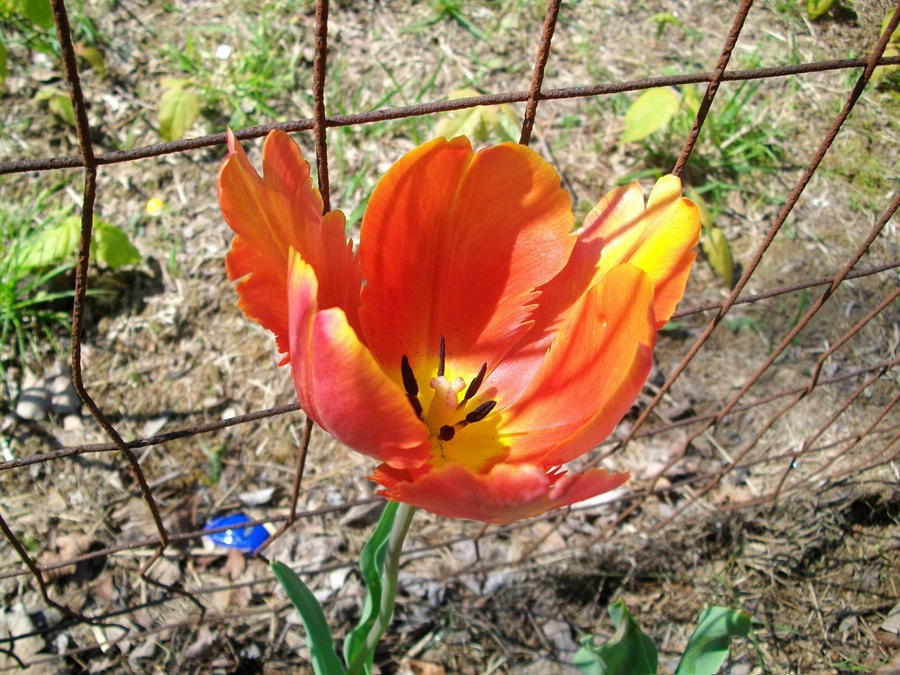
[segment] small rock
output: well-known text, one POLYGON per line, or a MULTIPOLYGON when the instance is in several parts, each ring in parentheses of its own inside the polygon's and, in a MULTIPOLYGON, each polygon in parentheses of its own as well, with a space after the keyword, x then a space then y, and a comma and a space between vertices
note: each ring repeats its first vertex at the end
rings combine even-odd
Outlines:
POLYGON ((50 405, 50 401, 46 390, 42 387, 29 387, 21 392, 18 398, 16 406, 16 415, 22 419, 34 421, 45 419, 50 405))
POLYGON ((70 432, 81 431, 84 427, 82 419, 79 414, 67 414, 63 420, 63 429, 70 432))
POLYGON ((342 526, 350 527, 367 528, 377 522, 380 517, 386 502, 379 502, 358 505, 349 509, 339 521, 342 526))

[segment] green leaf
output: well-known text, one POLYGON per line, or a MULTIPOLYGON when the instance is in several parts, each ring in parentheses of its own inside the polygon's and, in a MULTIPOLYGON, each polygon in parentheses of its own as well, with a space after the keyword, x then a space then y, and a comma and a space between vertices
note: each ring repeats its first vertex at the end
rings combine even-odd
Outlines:
POLYGON ((751 615, 741 610, 733 610, 723 607, 710 607, 703 610, 698 618, 698 625, 688 642, 687 646, 676 670, 676 675, 712 675, 717 672, 727 656, 731 637, 747 637, 751 629, 751 615))
POLYGON ((184 81, 169 80, 167 85, 164 80, 164 85, 168 87, 164 92, 160 100, 158 112, 158 121, 161 134, 164 140, 169 141, 181 138, 190 127, 199 114, 200 108, 199 101, 192 89, 186 87, 184 81))
POLYGON ((73 258, 78 248, 81 229, 81 220, 79 216, 69 216, 54 227, 43 231, 32 238, 25 244, 21 258, 18 263, 21 267, 30 269, 49 266, 73 258))
POLYGON ((51 6, 49 0, 19 0, 13 3, 14 11, 41 28, 48 29, 53 26, 53 18, 51 6))
POLYGON ((33 100, 37 102, 41 102, 46 101, 50 111, 71 126, 75 127, 75 115, 71 100, 68 95, 53 87, 44 87, 37 92, 33 100))
POLYGON ((8 73, 8 53, 2 38, 0 38, 0 85, 2 85, 5 80, 8 73))
POLYGON ((271 561, 270 568, 298 612, 306 628, 308 645, 315 675, 343 675, 345 671, 336 652, 323 610, 309 589, 291 568, 277 561, 271 561))
MULTIPOLYGON (((439 120, 434 129, 434 135, 451 139, 458 136, 465 136, 471 139, 485 141, 494 134, 500 141, 519 140, 519 124, 517 115, 511 106, 504 104, 493 106, 481 106, 450 112, 439 120)), ((470 88, 452 91, 447 98, 451 100, 479 96, 480 92, 470 88)))
POLYGON ((699 110, 701 103, 701 97, 697 87, 689 83, 682 88, 683 98, 684 104, 696 115, 699 110))
POLYGON ((827 13, 834 3, 834 0, 807 0, 806 6, 808 15, 811 20, 815 20, 827 13))
POLYGON ((677 112, 681 104, 679 96, 673 88, 667 87, 648 89, 638 97, 627 110, 625 117, 625 128, 619 144, 641 140, 666 127, 677 112))
POLYGON ((585 675, 655 675, 658 667, 657 653, 653 642, 644 634, 625 606, 623 601, 619 600, 607 609, 616 629, 609 642, 599 646, 594 644, 592 636, 582 638, 581 647, 575 654, 573 665, 585 675))
POLYGON ((76 54, 90 65, 102 77, 105 73, 105 59, 103 53, 97 48, 85 45, 79 42, 75 46, 76 54))
POLYGON ((130 242, 125 232, 116 226, 95 218, 92 237, 92 253, 98 263, 102 264, 114 270, 126 265, 138 264, 141 259, 140 253, 130 242))
MULTIPOLYGON (((381 599, 382 585, 381 581, 386 549, 399 505, 397 502, 387 502, 375 530, 362 549, 360 556, 360 567, 367 591, 363 609, 358 625, 345 639, 343 647, 344 658, 348 664, 352 663, 360 649, 364 648, 366 639, 377 618, 381 599)), ((369 654, 364 665, 364 674, 371 675, 374 654, 369 654)))
POLYGON ((701 244, 703 251, 717 275, 721 278, 727 287, 732 288, 734 265, 730 246, 722 230, 716 227, 711 227, 705 231, 701 237, 701 244))

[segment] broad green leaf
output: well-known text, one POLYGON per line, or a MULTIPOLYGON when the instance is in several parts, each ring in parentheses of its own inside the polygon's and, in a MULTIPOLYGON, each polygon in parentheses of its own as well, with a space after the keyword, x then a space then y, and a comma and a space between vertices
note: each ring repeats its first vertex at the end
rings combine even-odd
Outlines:
POLYGON ((33 100, 37 102, 46 102, 50 111, 71 126, 75 127, 75 116, 70 97, 55 87, 44 87, 37 92, 33 100))
POLYGON ((77 216, 69 216, 53 227, 37 234, 26 243, 19 264, 23 268, 36 268, 50 266, 73 258, 78 248, 81 229, 81 219, 77 216))
POLYGON ((103 53, 97 48, 85 45, 80 42, 75 45, 76 54, 85 61, 102 77, 105 73, 105 59, 103 53))
MULTIPOLYGON (((495 106, 482 106, 449 112, 435 124, 434 135, 451 139, 458 136, 464 136, 476 140, 486 140, 493 135, 501 141, 518 140, 519 126, 517 115, 511 106, 504 104, 495 106)), ((479 92, 469 87, 449 93, 448 99, 453 100, 464 98, 479 96, 479 92)))
MULTIPOLYGON (((345 638, 343 649, 345 661, 350 665, 354 660, 358 652, 364 647, 366 638, 377 618, 380 605, 382 586, 381 582, 387 543, 389 539, 399 505, 395 502, 387 502, 375 530, 362 549, 360 556, 360 567, 367 591, 363 609, 357 627, 345 638)), ((371 675, 374 654, 369 654, 364 665, 364 674, 371 675)))
POLYGON ((179 81, 172 81, 161 97, 158 112, 158 121, 161 134, 164 140, 169 141, 181 138, 190 127, 198 115, 200 110, 199 100, 194 92, 179 81))
POLYGON ((747 637, 751 629, 751 615, 741 610, 733 610, 723 607, 708 607, 700 614, 697 627, 689 640, 676 671, 676 675, 712 675, 718 671, 727 656, 730 640, 734 637, 747 637))
POLYGON ((13 2, 14 11, 41 28, 47 29, 53 26, 53 18, 50 0, 18 0, 13 2))
MULTIPOLYGON (((871 77, 871 83, 876 86, 882 82, 887 77, 896 73, 900 72, 900 65, 890 65, 888 66, 880 66, 875 69, 871 77)), ((894 57, 900 55, 900 26, 892 34, 883 54, 883 58, 894 57)), ((885 16, 881 24, 879 34, 883 34, 886 30, 893 14, 893 10, 889 10, 885 16)))
POLYGON ((734 266, 730 246, 722 230, 716 227, 711 227, 701 235, 701 243, 703 250, 715 272, 722 280, 728 288, 732 287, 734 266))
POLYGON ((680 106, 680 99, 675 89, 668 87, 648 89, 638 97, 629 108, 625 116, 625 128, 619 144, 641 140, 666 127, 677 112, 680 106))
POLYGON ((141 259, 140 253, 130 242, 126 233, 117 226, 95 219, 92 238, 92 254, 97 262, 114 270, 126 265, 138 264, 141 259))
POLYGON ((575 654, 573 665, 585 675, 655 675, 658 667, 657 653, 653 642, 644 634, 625 606, 623 601, 619 600, 607 609, 616 629, 610 640, 601 646, 595 645, 592 636, 585 636, 581 641, 581 647, 575 654))
POLYGON ((76 127, 76 122, 74 110, 71 100, 67 95, 61 94, 56 94, 48 99, 48 105, 51 112, 72 127, 76 127))
POLYGON ((313 594, 291 568, 277 561, 272 561, 269 566, 276 578, 299 613, 307 632, 307 642, 311 657, 315 675, 343 675, 345 671, 336 652, 331 634, 323 611, 313 594))
POLYGON ((687 84, 682 89, 684 104, 696 115, 699 110, 701 103, 701 97, 697 87, 691 84, 687 84))
POLYGON ((815 20, 828 12, 834 3, 834 0, 807 0, 806 6, 808 15, 811 20, 815 20))

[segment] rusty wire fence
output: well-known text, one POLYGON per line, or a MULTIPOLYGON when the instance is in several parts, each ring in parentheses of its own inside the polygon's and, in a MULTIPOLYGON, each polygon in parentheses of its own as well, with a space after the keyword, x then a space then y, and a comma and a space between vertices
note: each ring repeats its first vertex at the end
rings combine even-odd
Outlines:
MULTIPOLYGON (((696 507, 726 479, 765 465, 770 479, 756 494, 717 504, 716 509, 735 510, 782 504, 798 491, 811 491, 895 462, 900 454, 897 372, 900 357, 886 345, 866 352, 868 359, 852 359, 852 366, 828 372, 826 364, 896 302, 900 294, 896 273, 900 260, 863 260, 875 240, 886 235, 900 203, 900 191, 883 204, 871 204, 869 216, 847 226, 855 248, 844 264, 815 278, 790 279, 790 283, 749 294, 746 288, 863 93, 876 66, 900 63, 900 57, 883 58, 883 52, 900 19, 900 4, 866 58, 824 61, 749 70, 727 69, 753 1, 741 1, 712 71, 546 90, 542 84, 562 1, 549 1, 528 89, 343 115, 329 115, 325 91, 328 43, 328 1, 316 2, 316 36, 313 74, 314 118, 236 130, 238 139, 257 139, 273 129, 314 134, 318 180, 325 206, 329 210, 328 129, 503 103, 525 103, 520 143, 528 144, 543 101, 591 97, 687 83, 706 84, 706 93, 673 171, 680 175, 688 163, 708 113, 715 115, 717 90, 722 82, 801 76, 837 69, 858 75, 812 155, 801 159, 805 165, 750 256, 726 300, 693 306, 686 297, 673 319, 700 315, 705 322, 688 350, 647 399, 634 420, 591 456, 591 465, 626 453, 635 442, 681 428, 677 449, 647 479, 606 503, 619 509, 594 541, 607 541, 651 499, 678 492, 682 496, 663 517, 638 519, 638 531, 651 534, 701 516, 696 507), (717 406, 659 424, 658 407, 691 363, 703 358, 710 338, 734 307, 809 292, 813 300, 785 334, 717 406), (866 277, 878 278, 881 291, 861 318, 840 327, 840 335, 802 364, 805 377, 756 397, 750 391, 768 374, 829 299, 847 282, 866 277), (752 412, 754 432, 711 463, 712 469, 676 476, 670 470, 688 455, 692 442, 735 416, 752 412), (821 399, 830 409, 822 422, 803 431, 802 441, 786 449, 762 442, 766 434, 824 391, 850 392, 821 399), (879 383, 890 393, 875 411, 859 414, 858 402, 879 383), (842 433, 833 432, 840 418, 842 433)), ((21 565, 0 570, 0 579, 30 578, 46 604, 62 613, 62 621, 25 634, 0 636, 0 650, 22 667, 95 653, 137 636, 134 630, 25 663, 16 656, 16 641, 34 635, 51 636, 80 625, 110 626, 136 608, 127 606, 86 616, 55 600, 52 580, 56 570, 105 559, 125 551, 150 551, 138 575, 158 593, 150 602, 158 605, 187 597, 196 607, 191 616, 143 628, 144 637, 176 628, 285 612, 286 602, 262 603, 231 614, 209 611, 195 597, 236 588, 239 583, 203 588, 185 584, 161 585, 152 578, 153 565, 164 553, 215 531, 198 528, 176 529, 165 525, 151 484, 135 451, 299 411, 295 403, 199 424, 144 438, 125 439, 84 384, 82 362, 84 312, 98 169, 103 166, 224 145, 225 133, 102 154, 95 153, 64 0, 53 0, 54 19, 62 49, 64 74, 74 108, 81 155, 10 161, 0 164, 0 175, 83 167, 84 179, 81 238, 76 274, 70 363, 76 392, 108 438, 108 442, 53 449, 0 463, 0 472, 26 471, 40 463, 61 472, 77 456, 104 453, 129 466, 155 529, 155 535, 116 542, 52 563, 40 564, 17 532, 17 524, 0 513, 0 529, 21 565)), ((293 478, 288 511, 247 523, 278 526, 274 539, 301 520, 342 513, 377 499, 355 500, 304 512, 298 506, 311 429, 307 422, 293 478)), ((482 541, 534 525, 533 521, 505 527, 490 527, 405 552, 413 558, 464 541, 482 541)), ((493 566, 525 565, 539 560, 537 550, 552 528, 511 562, 480 562, 459 567, 452 575, 482 574, 493 566)), ((352 555, 333 564, 300 570, 307 578, 356 565, 352 555)), ((556 526, 571 513, 550 513, 542 519, 556 526)), ((271 591, 272 581, 263 579, 248 583, 271 591)))

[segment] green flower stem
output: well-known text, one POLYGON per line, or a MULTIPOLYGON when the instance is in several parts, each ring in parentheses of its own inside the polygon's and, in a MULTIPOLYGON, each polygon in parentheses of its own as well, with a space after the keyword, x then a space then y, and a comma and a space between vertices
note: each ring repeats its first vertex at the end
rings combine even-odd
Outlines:
POLYGON ((400 554, 413 517, 415 513, 415 508, 407 504, 400 503, 398 508, 385 553, 379 614, 366 639, 364 648, 359 650, 348 669, 347 675, 357 675, 363 672, 363 667, 366 662, 367 655, 372 654, 375 648, 388 627, 393 617, 394 604, 397 587, 397 579, 399 567, 400 554))

